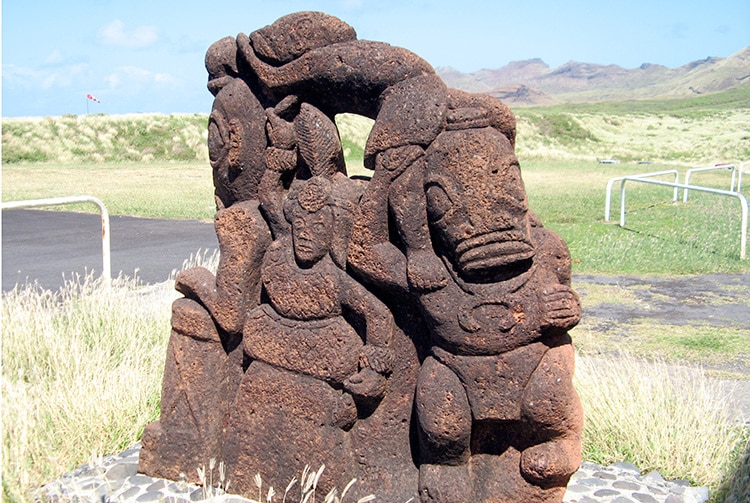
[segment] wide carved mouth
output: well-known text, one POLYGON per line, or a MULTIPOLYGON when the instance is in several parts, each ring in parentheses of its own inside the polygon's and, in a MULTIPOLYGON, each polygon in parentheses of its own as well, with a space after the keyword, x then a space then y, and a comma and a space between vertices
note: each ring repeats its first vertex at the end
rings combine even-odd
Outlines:
POLYGON ((496 231, 466 239, 457 245, 455 255, 458 267, 467 272, 475 272, 504 266, 513 263, 533 258, 535 252, 534 247, 525 234, 517 231, 496 231))

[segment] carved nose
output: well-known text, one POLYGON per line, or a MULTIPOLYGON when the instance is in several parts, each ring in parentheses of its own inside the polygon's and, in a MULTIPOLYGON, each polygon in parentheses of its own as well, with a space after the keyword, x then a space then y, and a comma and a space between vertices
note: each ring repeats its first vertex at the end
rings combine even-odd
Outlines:
POLYGON ((495 227, 497 229, 506 229, 512 227, 511 217, 504 211, 498 212, 493 215, 492 221, 494 221, 495 227))

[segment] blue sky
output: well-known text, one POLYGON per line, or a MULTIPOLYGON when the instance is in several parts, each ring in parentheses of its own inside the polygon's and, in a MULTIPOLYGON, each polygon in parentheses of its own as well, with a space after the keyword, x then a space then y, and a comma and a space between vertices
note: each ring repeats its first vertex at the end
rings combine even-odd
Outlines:
POLYGON ((570 61, 637 67, 645 62, 674 67, 711 56, 726 57, 750 45, 750 0, 632 0, 628 1, 576 0, 449 0, 177 0, 2 0, 2 116, 39 116, 88 113, 102 113, 113 114, 147 112, 176 113, 209 113, 212 99, 205 86, 204 54, 210 44, 225 36, 252 32, 286 14, 302 10, 319 10, 335 15, 354 27, 360 39, 377 40, 410 49, 436 67, 450 66, 465 72, 500 67, 512 61, 540 58, 553 68, 570 61), (102 103, 86 102, 86 93, 94 94, 102 103))

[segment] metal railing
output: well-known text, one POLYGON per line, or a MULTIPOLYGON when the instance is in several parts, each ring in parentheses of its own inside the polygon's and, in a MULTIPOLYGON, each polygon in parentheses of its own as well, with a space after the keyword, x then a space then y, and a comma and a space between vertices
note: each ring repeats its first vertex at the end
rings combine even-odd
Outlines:
POLYGON ((742 188, 742 183, 743 173, 750 173, 750 169, 749 167, 746 171, 745 167, 750 165, 750 161, 745 161, 740 163, 740 166, 738 170, 739 174, 738 177, 737 192, 741 192, 742 188))
MULTIPOLYGON (((617 181, 621 181, 627 177, 622 176, 609 179, 606 189, 605 214, 605 221, 609 221, 611 212, 611 195, 613 184, 617 181)), ((679 179, 679 175, 676 169, 668 170, 632 175, 628 175, 629 177, 640 178, 648 178, 670 174, 674 175, 674 183, 677 183, 679 179)), ((673 195, 673 202, 678 202, 678 188, 675 188, 673 195)), ((622 192, 622 185, 620 189, 622 192)))
POLYGON ((625 203, 626 199, 625 186, 625 182, 630 181, 672 187, 676 190, 681 189, 685 191, 689 190, 693 190, 736 198, 740 201, 741 209, 740 255, 741 260, 746 260, 747 238, 748 214, 748 203, 746 198, 741 194, 737 192, 723 190, 693 185, 682 184, 650 179, 637 176, 628 176, 624 177, 620 177, 621 181, 620 186, 620 226, 625 228, 625 203))
MULTIPOLYGON (((737 175, 737 170, 735 164, 716 164, 712 166, 691 168, 687 170, 685 177, 685 185, 690 186, 690 178, 693 173, 715 170, 731 170, 732 172, 730 188, 730 192, 735 192, 735 183, 737 175)), ((687 202, 689 190, 687 187, 683 192, 683 202, 687 202)))
POLYGON ((30 200, 3 202, 0 207, 4 210, 7 209, 18 209, 35 207, 52 206, 82 203, 92 203, 98 206, 101 215, 102 237, 102 276, 107 282, 111 281, 111 265, 110 242, 110 222, 108 212, 102 201, 92 196, 70 196, 66 197, 30 200))

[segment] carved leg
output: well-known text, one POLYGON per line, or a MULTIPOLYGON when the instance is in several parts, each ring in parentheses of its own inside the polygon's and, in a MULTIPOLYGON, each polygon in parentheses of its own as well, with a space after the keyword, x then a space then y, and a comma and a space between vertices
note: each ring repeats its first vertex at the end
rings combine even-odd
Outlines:
POLYGON ((260 213, 257 199, 235 203, 231 207, 217 211, 215 218, 215 226, 220 249, 220 260, 215 279, 212 273, 204 268, 198 267, 182 271, 177 275, 175 288, 187 297, 195 300, 204 305, 219 325, 228 333, 240 334, 244 323, 244 317, 247 312, 258 305, 260 301, 260 266, 265 252, 271 241, 271 234, 260 213))
POLYGON ((265 484, 275 487, 285 487, 293 477, 298 477, 306 463, 315 471, 324 463, 326 467, 318 484, 319 493, 325 494, 333 487, 343 488, 352 478, 361 476, 355 471, 361 467, 353 459, 348 434, 340 427, 344 423, 351 423, 356 416, 356 408, 351 396, 333 388, 327 383, 305 375, 276 368, 255 359, 250 365, 243 379, 231 408, 223 454, 232 491, 247 497, 257 497, 257 488, 253 481, 254 474, 260 473, 265 484))
POLYGON ((581 462, 581 435, 583 424, 583 413, 579 398, 572 382, 574 362, 574 352, 572 344, 568 342, 549 349, 541 361, 528 383, 522 407, 522 418, 536 434, 540 441, 524 450, 521 457, 521 472, 530 481, 544 487, 559 486, 566 485, 570 477, 578 468, 581 462))
POLYGON ((419 489, 421 502, 433 502, 456 503, 472 501, 471 483, 468 464, 472 422, 470 406, 464 388, 456 375, 448 367, 429 356, 423 364, 417 383, 416 394, 416 406, 419 431, 420 460, 419 489))
POLYGON ((219 461, 225 418, 228 411, 228 399, 226 395, 228 358, 224 350, 214 322, 206 310, 194 300, 182 298, 173 303, 172 328, 165 367, 161 404, 160 420, 148 425, 144 431, 138 470, 145 474, 177 480, 183 472, 189 481, 197 482, 196 470, 209 464, 211 458, 219 461))

